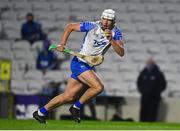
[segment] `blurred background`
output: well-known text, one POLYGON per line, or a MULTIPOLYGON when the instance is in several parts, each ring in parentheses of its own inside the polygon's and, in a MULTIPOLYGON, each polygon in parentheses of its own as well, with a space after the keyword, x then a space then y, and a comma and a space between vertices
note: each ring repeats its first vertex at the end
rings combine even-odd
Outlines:
MULTIPOLYGON (((155 115, 155 119, 149 121, 174 122, 180 122, 180 103, 179 99, 180 95, 180 42, 180 0, 0 0, 0 118, 31 119, 33 113, 37 108, 42 106, 54 96, 62 92, 66 86, 66 82, 71 73, 69 67, 71 56, 61 53, 47 51, 47 48, 51 43, 58 44, 65 25, 70 22, 93 21, 100 20, 100 16, 102 11, 107 8, 115 9, 117 16, 116 25, 119 26, 122 32, 126 51, 125 56, 121 58, 110 48, 105 57, 104 63, 96 68, 97 74, 101 77, 105 84, 105 91, 90 103, 84 106, 84 119, 112 120, 121 121, 140 121, 140 115, 142 95, 138 89, 138 77, 146 65, 146 61, 150 58, 154 60, 156 64, 164 75, 166 83, 166 87, 159 93, 162 97, 154 101, 159 101, 155 115)), ((73 32, 69 38, 67 46, 71 49, 77 51, 80 47, 85 34, 78 32, 73 32)), ((68 109, 70 105, 65 105, 55 110, 50 114, 49 118, 54 119, 67 119, 69 114, 68 109)), ((147 104, 155 107, 151 101, 147 104)))

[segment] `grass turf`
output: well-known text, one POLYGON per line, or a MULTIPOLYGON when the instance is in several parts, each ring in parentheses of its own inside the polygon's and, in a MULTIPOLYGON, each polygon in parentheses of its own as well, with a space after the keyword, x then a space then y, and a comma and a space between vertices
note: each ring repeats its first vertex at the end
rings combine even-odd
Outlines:
POLYGON ((52 120, 48 120, 48 123, 46 124, 39 124, 37 121, 33 120, 24 120, 6 119, 0 119, 0 130, 42 130, 132 130, 130 129, 135 130, 180 130, 180 124, 176 123, 149 123, 131 122, 120 122, 102 121, 87 121, 85 120, 80 123, 81 124, 76 123, 73 121, 52 120))

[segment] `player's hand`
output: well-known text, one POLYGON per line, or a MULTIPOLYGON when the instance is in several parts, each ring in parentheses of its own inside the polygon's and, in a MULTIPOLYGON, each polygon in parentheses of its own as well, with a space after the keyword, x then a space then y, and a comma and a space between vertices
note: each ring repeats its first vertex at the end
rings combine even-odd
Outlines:
POLYGON ((105 29, 104 34, 105 32, 105 35, 110 42, 112 39, 112 31, 108 29, 105 29))
POLYGON ((58 51, 63 52, 65 48, 65 44, 61 43, 59 44, 58 45, 56 49, 58 51))

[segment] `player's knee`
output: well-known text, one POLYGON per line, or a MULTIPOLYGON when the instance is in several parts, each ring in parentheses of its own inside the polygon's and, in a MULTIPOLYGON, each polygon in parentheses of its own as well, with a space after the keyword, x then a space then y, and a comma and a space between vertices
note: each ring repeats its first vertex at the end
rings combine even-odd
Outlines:
POLYGON ((104 89, 104 85, 102 84, 98 84, 97 86, 96 84, 96 89, 98 93, 101 93, 104 89))
POLYGON ((67 93, 64 95, 64 99, 66 102, 70 102, 74 100, 75 99, 75 95, 72 93, 67 93))

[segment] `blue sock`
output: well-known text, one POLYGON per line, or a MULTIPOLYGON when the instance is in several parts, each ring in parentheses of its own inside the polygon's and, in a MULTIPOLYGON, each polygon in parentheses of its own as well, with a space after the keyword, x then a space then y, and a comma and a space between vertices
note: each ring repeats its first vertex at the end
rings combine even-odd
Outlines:
POLYGON ((43 116, 47 116, 48 115, 48 111, 43 107, 38 110, 43 114, 45 115, 43 116))
POLYGON ((80 109, 81 109, 82 105, 79 100, 75 102, 74 106, 80 109))

